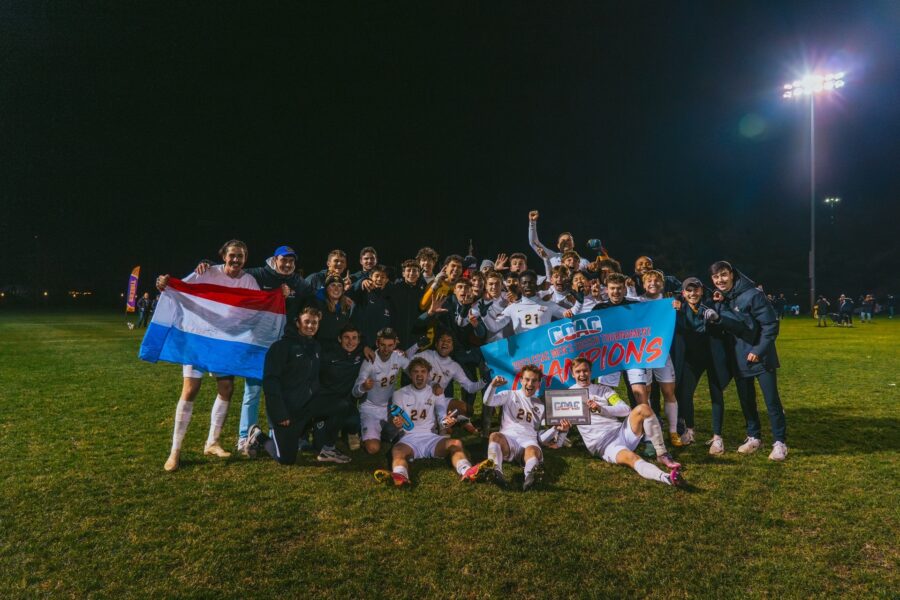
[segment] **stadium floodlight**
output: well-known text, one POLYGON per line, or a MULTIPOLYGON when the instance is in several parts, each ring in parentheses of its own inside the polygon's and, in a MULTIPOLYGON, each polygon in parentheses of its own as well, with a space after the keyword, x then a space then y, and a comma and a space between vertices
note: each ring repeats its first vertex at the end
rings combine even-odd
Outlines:
POLYGON ((817 94, 831 92, 844 87, 846 73, 842 71, 823 74, 819 73, 810 73, 800 79, 784 84, 782 97, 791 100, 809 98, 810 132, 810 240, 809 263, 810 297, 810 308, 811 312, 816 299, 815 264, 815 124, 815 98, 817 94))

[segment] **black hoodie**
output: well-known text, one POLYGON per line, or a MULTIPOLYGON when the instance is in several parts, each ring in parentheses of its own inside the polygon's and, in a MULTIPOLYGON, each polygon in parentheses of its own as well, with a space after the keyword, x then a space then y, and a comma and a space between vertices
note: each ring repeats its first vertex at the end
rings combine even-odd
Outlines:
POLYGON ((263 378, 263 385, 267 412, 272 422, 276 423, 286 420, 300 417, 309 401, 319 387, 320 347, 314 338, 300 335, 294 323, 289 321, 283 338, 273 344, 266 354, 263 378))
POLYGON ((296 271, 289 275, 283 275, 277 272, 274 267, 274 256, 266 260, 266 266, 244 269, 247 273, 253 276, 261 290, 269 290, 280 288, 282 284, 286 284, 292 292, 286 299, 286 309, 287 323, 292 324, 300 314, 301 310, 309 304, 314 296, 314 288, 296 271))

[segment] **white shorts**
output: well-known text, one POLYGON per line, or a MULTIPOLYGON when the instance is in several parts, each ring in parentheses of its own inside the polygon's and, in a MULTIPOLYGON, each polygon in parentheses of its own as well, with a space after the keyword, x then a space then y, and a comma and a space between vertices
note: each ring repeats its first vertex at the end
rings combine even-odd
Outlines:
POLYGON ((615 372, 604 375, 599 378, 599 384, 605 385, 614 389, 618 387, 621 377, 621 371, 615 372))
MULTIPOLYGON (((192 365, 183 365, 183 377, 193 379, 202 379, 205 373, 201 371, 194 369, 192 365)), ((232 377, 234 376, 212 373, 210 371, 209 375, 218 378, 232 377)))
POLYGON ((413 451, 413 455, 410 461, 414 460, 432 458, 437 458, 435 455, 435 449, 438 444, 449 438, 436 434, 430 433, 422 433, 414 435, 404 435, 397 443, 410 447, 413 451))
POLYGON ((648 386, 654 379, 658 382, 663 383, 675 383, 675 379, 674 366, 670 356, 668 356, 664 367, 660 368, 646 369, 627 369, 628 380, 630 384, 642 383, 648 386))
MULTIPOLYGON (((618 453, 623 450, 629 450, 634 451, 639 445, 643 438, 643 434, 638 434, 634 433, 627 418, 621 425, 617 435, 606 447, 602 449, 602 458, 612 464, 617 464, 616 459, 618 453)), ((596 452, 592 451, 592 454, 599 454, 599 447, 596 452)))
POLYGON ((363 402, 359 407, 361 431, 361 440, 381 440, 383 431, 391 437, 396 434, 397 430, 388 418, 388 411, 387 407, 380 407, 363 402))
POLYGON ((505 438, 509 449, 508 453, 503 457, 506 462, 523 462, 525 448, 530 446, 540 449, 540 445, 536 437, 516 436, 512 434, 505 433, 501 431, 505 438))

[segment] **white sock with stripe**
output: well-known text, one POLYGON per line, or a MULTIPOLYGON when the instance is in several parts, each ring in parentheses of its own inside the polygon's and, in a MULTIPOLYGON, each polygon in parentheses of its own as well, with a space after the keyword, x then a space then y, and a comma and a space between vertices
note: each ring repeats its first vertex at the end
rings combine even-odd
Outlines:
POLYGON ((668 453, 663 439, 661 427, 659 421, 655 415, 652 415, 644 419, 643 426, 645 437, 650 440, 658 456, 668 453))
POLYGON ((407 468, 403 466, 394 466, 393 469, 392 469, 394 473, 400 474, 407 478, 408 479, 409 477, 407 468))
POLYGON ((658 481, 668 485, 672 484, 667 474, 654 465, 640 458, 634 465, 634 470, 645 479, 658 481))
POLYGON ((525 462, 524 471, 524 475, 527 476, 541 461, 537 458, 532 458, 525 462))
POLYGON ((502 456, 502 450, 500 444, 496 442, 489 442, 487 453, 487 457, 493 461, 495 469, 502 472, 502 465, 503 461, 502 456))
POLYGON ((217 396, 211 411, 210 426, 207 442, 207 446, 217 442, 221 433, 225 421, 230 403, 222 398, 221 396, 217 396))
POLYGON ((193 402, 180 399, 176 406, 173 434, 173 439, 171 451, 174 452, 180 451, 183 439, 185 435, 192 416, 193 402))
POLYGON ((455 466, 456 470, 459 475, 462 475, 472 466, 469 460, 465 459, 460 459, 455 466))

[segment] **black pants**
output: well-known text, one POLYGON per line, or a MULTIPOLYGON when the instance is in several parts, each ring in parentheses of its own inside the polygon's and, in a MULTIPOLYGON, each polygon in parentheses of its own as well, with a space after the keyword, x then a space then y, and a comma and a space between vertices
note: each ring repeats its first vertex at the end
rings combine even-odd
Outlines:
POLYGON ((724 389, 720 386, 711 372, 706 361, 701 359, 694 359, 686 358, 684 364, 681 375, 677 383, 676 390, 679 417, 684 419, 686 428, 694 429, 694 394, 701 376, 706 372, 712 408, 712 430, 715 435, 721 435, 724 416, 724 389))
POLYGON ((742 410, 746 423, 748 436, 761 439, 761 425, 757 408, 755 384, 754 380, 758 381, 766 405, 773 437, 775 441, 786 442, 786 420, 777 385, 777 377, 775 369, 754 377, 735 378, 736 387, 742 410))
POLYGON ((269 435, 264 443, 265 450, 279 463, 285 465, 291 465, 296 462, 299 441, 309 423, 324 421, 322 440, 325 445, 332 445, 348 409, 348 402, 335 402, 333 398, 320 396, 313 399, 297 413, 291 415, 289 424, 285 426, 274 423, 269 419, 270 430, 269 435))

